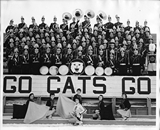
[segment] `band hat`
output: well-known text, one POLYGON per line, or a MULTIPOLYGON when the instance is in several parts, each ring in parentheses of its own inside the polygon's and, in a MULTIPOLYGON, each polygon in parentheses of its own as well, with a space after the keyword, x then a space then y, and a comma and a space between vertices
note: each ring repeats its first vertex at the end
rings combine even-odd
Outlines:
POLYGON ((52 33, 54 32, 52 28, 49 32, 52 33))
POLYGON ((36 34, 36 38, 39 39, 40 37, 40 35, 38 34, 36 34))
POLYGON ((55 41, 55 37, 53 35, 51 38, 51 41, 55 41))
POLYGON ((115 41, 118 41, 119 40, 118 37, 115 37, 115 41))
POLYGON ((110 44, 115 44, 115 40, 113 39, 111 39, 110 44))
POLYGON ((35 38, 33 36, 31 39, 32 42, 35 42, 35 38))
POLYGON ((35 43, 34 48, 39 48, 39 46, 40 45, 36 44, 35 43))
POLYGON ((24 20, 24 17, 22 15, 21 18, 22 19, 24 20))
POLYGON ((57 48, 62 48, 62 44, 60 43, 58 43, 57 46, 57 48))
POLYGON ((28 45, 26 45, 25 44, 24 49, 29 49, 28 45))
POLYGON ((149 32, 150 31, 148 27, 146 29, 145 27, 145 32, 149 32))
POLYGON ((45 19, 44 15, 43 17, 42 15, 42 19, 45 19))
POLYGON ((72 48, 70 43, 69 45, 68 43, 67 48, 72 48))
POLYGON ((134 37, 132 37, 132 41, 136 41, 136 38, 134 37))
POLYGON ((66 38, 63 36, 61 40, 64 41, 66 41, 66 38))
POLYGON ((12 38, 8 41, 10 42, 14 42, 14 39, 12 38))
POLYGON ((78 50, 81 50, 82 52, 83 49, 81 45, 80 47, 79 45, 78 50))
POLYGON ((43 40, 42 38, 42 44, 45 44, 46 43, 44 38, 43 40))
POLYGON ((33 20, 35 20, 35 18, 33 17, 30 18, 33 20))
POLYGON ((22 39, 22 42, 26 42, 26 38, 24 36, 22 39))
POLYGON ((19 41, 19 39, 20 38, 16 37, 15 41, 19 41))
POLYGON ((33 32, 33 28, 31 28, 30 27, 29 32, 33 32))
POLYGON ((99 48, 100 49, 104 50, 102 49, 104 49, 104 45, 100 45, 99 48))
POLYGON ((14 22, 12 18, 10 21, 10 22, 14 22))
POLYGON ((83 38, 82 36, 82 42, 85 42, 86 41, 84 36, 83 38))
POLYGON ((93 47, 90 45, 88 48, 88 50, 93 50, 93 47))
POLYGON ((108 14, 108 18, 111 18, 110 14, 109 16, 108 14))
POLYGON ((103 44, 104 42, 105 44, 109 42, 105 39, 104 40, 103 44))
POLYGON ((47 43, 46 48, 50 48, 51 47, 49 43, 47 43))
POLYGON ((78 42, 74 39, 73 38, 73 43, 77 43, 78 42))
POLYGON ((47 33, 45 33, 45 37, 48 37, 50 35, 47 33))
POLYGON ((123 42, 123 45, 127 45, 127 43, 125 39, 123 42))

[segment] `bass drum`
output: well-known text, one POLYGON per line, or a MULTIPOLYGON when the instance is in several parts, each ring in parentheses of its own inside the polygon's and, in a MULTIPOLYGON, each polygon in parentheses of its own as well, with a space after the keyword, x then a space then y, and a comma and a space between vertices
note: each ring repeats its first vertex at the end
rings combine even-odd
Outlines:
POLYGON ((105 70, 105 74, 108 76, 112 75, 113 71, 110 67, 106 67, 105 70))
POLYGON ((44 75, 48 74, 48 70, 49 71, 47 66, 42 66, 40 69, 40 74, 44 75))
POLYGON ((85 71, 86 75, 91 76, 95 73, 95 68, 93 66, 89 65, 85 68, 85 71))
POLYGON ((58 67, 56 66, 51 66, 49 70, 49 72, 52 76, 56 76, 58 73, 58 67))
POLYGON ((104 74, 104 69, 101 67, 97 67, 95 71, 96 75, 101 76, 104 74))
POLYGON ((68 74, 69 70, 67 66, 65 65, 61 65, 58 70, 59 74, 63 76, 68 74))

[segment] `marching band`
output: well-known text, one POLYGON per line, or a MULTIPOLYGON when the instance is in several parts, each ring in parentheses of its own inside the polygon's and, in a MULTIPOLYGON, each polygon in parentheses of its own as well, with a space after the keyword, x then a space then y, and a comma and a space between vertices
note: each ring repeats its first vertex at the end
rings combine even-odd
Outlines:
POLYGON ((63 65, 69 66, 73 59, 79 59, 84 61, 86 67, 91 65, 96 70, 97 67, 103 68, 104 71, 106 67, 111 69, 113 73, 111 74, 128 75, 141 75, 149 69, 149 74, 155 74, 156 56, 156 45, 153 40, 150 29, 147 25, 147 20, 144 21, 144 26, 140 26, 137 20, 135 27, 130 27, 130 20, 127 20, 127 24, 126 28, 120 21, 120 18, 117 14, 115 17, 117 21, 116 23, 112 23, 112 19, 110 15, 107 16, 104 11, 100 11, 96 18, 97 23, 95 23, 92 30, 90 19, 94 19, 95 13, 91 10, 87 10, 84 15, 82 9, 76 9, 72 15, 68 12, 62 13, 62 21, 63 23, 59 25, 57 22, 57 18, 55 15, 52 22, 49 27, 45 22, 45 18, 43 15, 41 19, 42 23, 38 25, 34 17, 31 18, 32 22, 28 28, 23 16, 21 17, 21 21, 18 25, 14 25, 14 21, 10 20, 9 26, 5 30, 6 35, 5 38, 4 45, 7 49, 6 52, 8 59, 7 63, 9 72, 11 74, 21 73, 22 74, 40 74, 39 70, 42 66, 46 66, 49 68, 52 66, 57 66, 58 68, 63 65), (108 22, 104 23, 102 22, 108 18, 108 22), (81 18, 84 18, 84 21, 80 22, 81 18), (70 24, 68 23, 72 18, 72 22, 70 24))

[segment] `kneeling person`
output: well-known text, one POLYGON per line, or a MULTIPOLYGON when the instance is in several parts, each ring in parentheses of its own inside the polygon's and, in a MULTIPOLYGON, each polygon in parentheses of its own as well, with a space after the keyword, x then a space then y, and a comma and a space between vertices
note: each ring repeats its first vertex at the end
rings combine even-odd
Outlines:
POLYGON ((46 114, 46 118, 52 118, 55 112, 56 112, 54 108, 54 100, 55 94, 54 93, 50 93, 50 99, 47 101, 46 106, 50 107, 48 113, 46 114))

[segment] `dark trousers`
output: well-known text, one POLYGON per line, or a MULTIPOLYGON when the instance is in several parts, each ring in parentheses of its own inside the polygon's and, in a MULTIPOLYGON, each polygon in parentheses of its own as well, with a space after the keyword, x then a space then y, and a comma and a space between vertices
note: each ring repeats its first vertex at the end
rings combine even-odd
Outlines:
POLYGON ((140 76, 141 74, 141 66, 139 65, 133 65, 132 68, 132 75, 136 76, 140 76))
POLYGON ((120 65, 119 68, 119 75, 127 75, 127 66, 125 65, 120 65))

